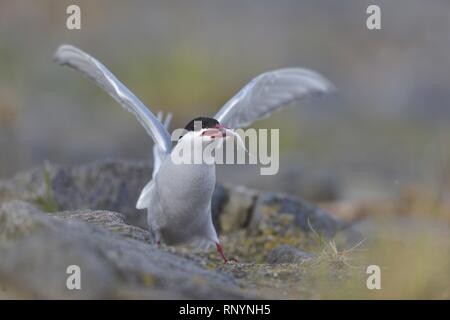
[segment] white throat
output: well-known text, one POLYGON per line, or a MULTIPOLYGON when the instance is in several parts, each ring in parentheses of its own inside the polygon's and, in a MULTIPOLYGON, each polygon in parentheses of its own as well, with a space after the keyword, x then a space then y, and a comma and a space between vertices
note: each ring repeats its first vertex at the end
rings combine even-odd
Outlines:
POLYGON ((178 142, 173 149, 170 155, 171 159, 174 164, 193 164, 197 165, 201 164, 210 165, 214 165, 215 163, 214 150, 222 144, 222 140, 220 139, 213 141, 206 138, 200 136, 195 132, 189 132, 184 135, 178 142))

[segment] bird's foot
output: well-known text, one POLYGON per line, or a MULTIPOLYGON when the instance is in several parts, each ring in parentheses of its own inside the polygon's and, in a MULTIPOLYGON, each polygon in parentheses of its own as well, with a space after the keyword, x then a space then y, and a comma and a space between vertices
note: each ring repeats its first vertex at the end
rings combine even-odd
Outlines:
POLYGON ((237 262, 237 260, 235 259, 227 259, 227 258, 224 253, 223 250, 222 246, 218 243, 216 243, 216 248, 218 253, 220 254, 224 261, 224 264, 227 264, 229 262, 237 262))

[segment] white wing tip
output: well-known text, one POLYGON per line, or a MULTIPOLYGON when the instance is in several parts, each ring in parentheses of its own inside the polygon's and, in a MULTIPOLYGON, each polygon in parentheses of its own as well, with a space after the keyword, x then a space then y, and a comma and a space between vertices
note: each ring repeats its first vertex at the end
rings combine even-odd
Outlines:
POLYGON ((61 44, 56 50, 53 56, 53 60, 56 62, 61 63, 63 59, 62 59, 65 54, 66 51, 72 49, 72 46, 68 44, 61 44))
POLYGON ((150 193, 150 192, 153 188, 154 184, 154 180, 150 180, 144 187, 142 191, 136 204, 136 208, 139 209, 146 209, 149 205, 149 201, 148 197, 150 193))
POLYGON ((316 87, 317 93, 333 93, 337 91, 336 86, 328 79, 318 72, 310 69, 298 67, 291 68, 285 68, 267 72, 268 73, 293 73, 299 76, 303 77, 307 77, 316 81, 316 87))
POLYGON ((146 198, 142 196, 142 193, 138 200, 136 204, 136 209, 145 209, 147 208, 147 204, 145 203, 148 202, 144 200, 146 200, 146 198))
POLYGON ((329 80, 321 75, 319 74, 318 74, 323 82, 324 84, 324 92, 327 93, 334 93, 338 91, 337 87, 329 80))
POLYGON ((140 209, 146 209, 146 206, 145 206, 141 203, 138 201, 136 204, 136 209, 142 210, 140 209))
POLYGON ((308 69, 304 69, 298 68, 298 70, 302 70, 304 72, 308 73, 311 78, 313 78, 319 82, 321 88, 318 88, 321 94, 322 93, 332 93, 337 91, 337 89, 335 85, 329 80, 321 74, 318 72, 308 69))
POLYGON ((83 51, 76 47, 72 45, 68 44, 63 44, 58 47, 53 56, 53 60, 58 63, 60 64, 64 64, 68 61, 71 56, 76 55, 85 54, 83 51))

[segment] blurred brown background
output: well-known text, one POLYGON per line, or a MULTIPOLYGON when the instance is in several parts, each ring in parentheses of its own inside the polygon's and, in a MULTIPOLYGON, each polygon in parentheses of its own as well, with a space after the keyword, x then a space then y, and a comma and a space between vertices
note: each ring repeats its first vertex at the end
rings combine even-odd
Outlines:
POLYGON ((77 73, 52 62, 53 51, 63 42, 78 46, 99 59, 153 111, 162 110, 175 112, 173 127, 183 126, 196 115, 211 115, 254 76, 271 69, 300 66, 319 71, 337 86, 338 94, 310 101, 298 108, 288 110, 257 124, 261 127, 281 128, 281 172, 275 177, 259 176, 257 167, 220 166, 219 179, 225 182, 239 183, 264 189, 279 190, 311 197, 359 199, 395 196, 407 184, 420 183, 442 191, 450 182, 450 2, 443 0, 424 1, 416 0, 376 1, 336 0, 182 1, 0 1, 0 177, 6 177, 44 161, 73 164, 108 158, 150 159, 152 141, 136 121, 100 89, 77 73), (70 4, 79 4, 82 12, 82 30, 67 31, 65 9, 70 4), (381 8, 382 31, 369 31, 366 27, 366 9, 369 4, 378 4, 381 8))

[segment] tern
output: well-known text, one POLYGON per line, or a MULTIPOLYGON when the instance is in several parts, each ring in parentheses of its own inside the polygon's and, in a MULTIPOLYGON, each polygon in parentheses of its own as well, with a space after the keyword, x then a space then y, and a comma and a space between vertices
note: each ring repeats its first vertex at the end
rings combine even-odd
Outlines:
MULTIPOLYGON (((71 45, 60 45, 54 56, 55 61, 79 71, 95 82, 123 107, 134 115, 154 141, 153 154, 154 159, 152 178, 143 189, 136 203, 136 209, 147 209, 148 226, 158 245, 162 242, 167 245, 185 244, 192 243, 198 246, 207 248, 214 244, 226 264, 228 260, 223 251, 216 231, 212 221, 211 210, 211 202, 216 180, 214 163, 190 164, 176 164, 170 155, 186 144, 196 140, 201 145, 223 141, 227 136, 234 135, 233 129, 246 127, 256 121, 269 116, 274 112, 308 96, 333 92, 335 87, 319 73, 304 68, 289 68, 266 72, 253 79, 233 97, 212 117, 198 117, 189 122, 185 128, 187 132, 173 147, 171 136, 168 131, 172 113, 164 117, 161 112, 156 116, 100 62, 88 54, 71 45), (201 122, 201 127, 196 129, 194 123, 201 122)), ((194 148, 193 152, 202 152, 194 148)))

